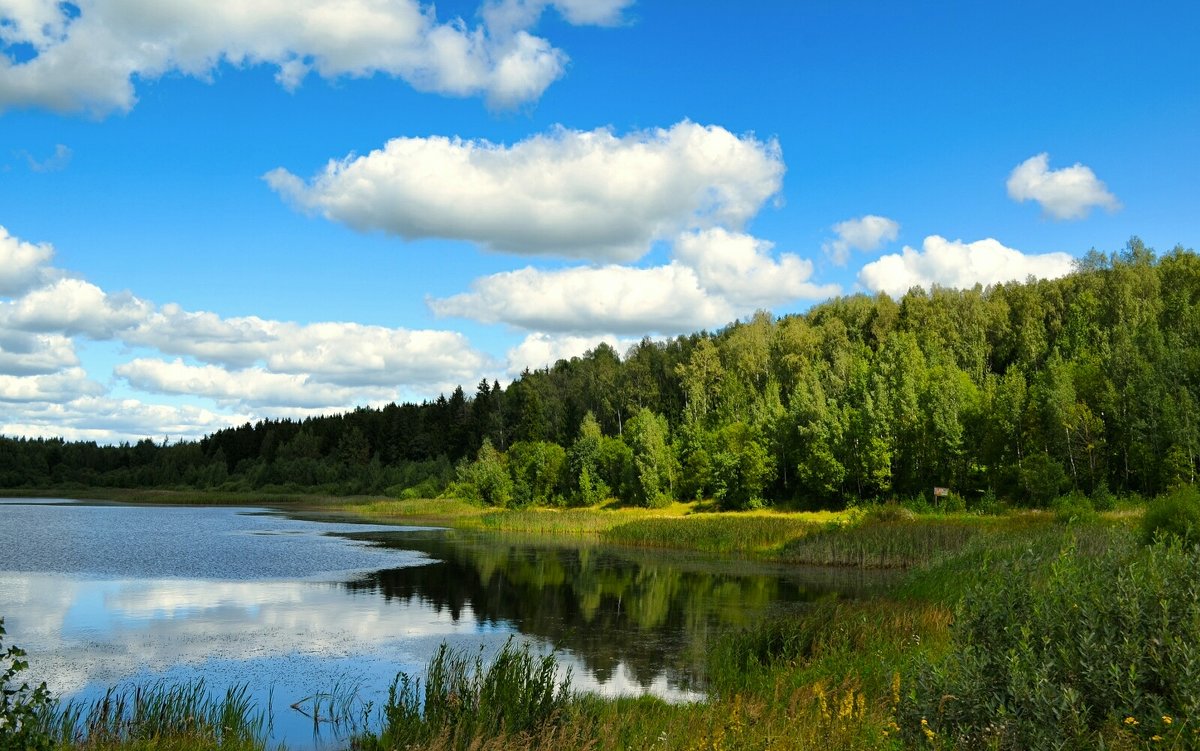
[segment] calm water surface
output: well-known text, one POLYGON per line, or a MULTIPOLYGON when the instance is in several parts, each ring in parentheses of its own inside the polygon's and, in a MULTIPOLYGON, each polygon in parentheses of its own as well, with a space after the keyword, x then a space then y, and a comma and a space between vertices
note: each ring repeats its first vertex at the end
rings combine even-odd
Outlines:
POLYGON ((703 654, 717 634, 834 591, 852 591, 864 584, 858 575, 760 565, 702 556, 639 552, 596 545, 514 541, 439 529, 354 524, 295 518, 258 509, 103 505, 0 499, 0 609, 10 642, 27 649, 32 673, 61 696, 94 697, 111 684, 204 680, 213 689, 246 682, 264 707, 271 702, 275 738, 293 748, 338 746, 338 737, 313 738, 313 724, 290 705, 334 686, 358 686, 361 697, 381 703, 397 671, 418 672, 441 643, 491 652, 513 636, 542 651, 556 650, 575 687, 610 694, 652 693, 673 701, 702 697, 703 654))

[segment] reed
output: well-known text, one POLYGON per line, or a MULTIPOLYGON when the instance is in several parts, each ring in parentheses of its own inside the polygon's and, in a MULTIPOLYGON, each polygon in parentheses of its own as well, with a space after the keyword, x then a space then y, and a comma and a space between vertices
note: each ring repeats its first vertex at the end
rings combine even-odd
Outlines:
POLYGON ((129 688, 110 688, 103 696, 88 703, 69 702, 56 709, 50 731, 60 748, 91 749, 227 749, 233 751, 255 751, 266 748, 270 727, 270 714, 257 708, 246 686, 230 687, 223 695, 210 693, 203 680, 187 684, 154 684, 129 688))
POLYGON ((387 701, 382 708, 382 728, 378 734, 365 733, 354 739, 355 747, 365 749, 416 748, 430 743, 437 748, 473 749, 502 738, 523 742, 555 736, 574 697, 570 687, 570 674, 559 677, 554 655, 534 655, 527 645, 518 648, 511 638, 490 662, 485 662, 482 651, 472 654, 443 644, 427 665, 423 691, 420 679, 401 672, 392 684, 387 701))
POLYGON ((743 515, 724 514, 674 518, 648 518, 631 521, 613 527, 601 533, 601 539, 609 543, 634 546, 686 549, 717 553, 762 553, 774 551, 790 541, 807 536, 820 527, 805 519, 781 515, 743 515))

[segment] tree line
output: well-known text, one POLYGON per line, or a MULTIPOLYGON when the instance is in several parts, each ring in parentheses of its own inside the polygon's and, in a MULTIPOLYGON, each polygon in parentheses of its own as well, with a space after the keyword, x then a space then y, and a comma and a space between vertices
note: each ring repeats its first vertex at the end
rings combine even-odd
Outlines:
POLYGON ((198 441, 101 445, 52 439, 0 438, 0 486, 11 488, 60 486, 175 487, 463 497, 494 505, 588 504, 614 496, 631 503, 655 506, 679 499, 712 499, 726 509, 777 503, 834 508, 853 501, 928 497, 934 486, 947 487, 968 504, 994 498, 1042 506, 1062 494, 1152 494, 1196 479, 1200 446, 1200 256, 1179 247, 1159 257, 1135 238, 1119 253, 1089 252, 1066 277, 960 290, 914 288, 897 301, 885 295, 841 297, 779 320, 764 312, 721 329, 658 341, 643 339, 622 356, 607 344, 502 384, 483 379, 469 396, 460 386, 447 397, 300 420, 264 420, 218 431, 198 441))

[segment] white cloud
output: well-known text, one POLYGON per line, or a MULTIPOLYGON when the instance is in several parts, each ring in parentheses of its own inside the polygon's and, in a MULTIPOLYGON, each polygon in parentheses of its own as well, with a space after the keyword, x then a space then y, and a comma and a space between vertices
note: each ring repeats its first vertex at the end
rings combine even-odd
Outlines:
POLYGON ((638 335, 647 332, 671 333, 724 323, 734 318, 733 309, 723 300, 711 298, 701 286, 694 270, 675 262, 664 266, 641 268, 612 265, 597 268, 579 267, 555 271, 544 271, 531 267, 484 277, 473 281, 471 292, 428 301, 436 315, 471 318, 487 323, 502 322, 532 330, 561 333, 614 331, 618 333, 638 335))
POLYGON ((777 261, 770 254, 772 244, 747 235, 717 228, 679 235, 673 248, 674 260, 665 265, 647 268, 613 265, 546 271, 530 267, 473 280, 470 292, 427 301, 436 315, 471 318, 487 323, 501 322, 538 332, 585 334, 615 333, 640 337, 649 333, 672 334, 720 326, 757 309, 838 294, 838 285, 817 285, 809 282, 813 264, 792 254, 782 254, 777 261))
POLYGON ((987 285, 1010 281, 1021 281, 1030 276, 1042 278, 1056 278, 1071 273, 1073 258, 1064 252, 1032 255, 1004 246, 992 238, 964 244, 961 240, 952 241, 936 235, 926 237, 921 251, 908 246, 899 254, 890 254, 864 266, 859 275, 859 282, 868 290, 884 292, 898 298, 915 286, 928 288, 932 285, 955 288, 969 288, 977 284, 987 285))
POLYGON ((242 424, 254 418, 250 413, 220 413, 194 406, 150 404, 136 399, 115 399, 99 395, 86 395, 70 398, 71 394, 64 392, 60 401, 38 401, 6 407, 4 417, 0 419, 0 434, 36 437, 62 437, 68 440, 92 440, 104 443, 139 440, 148 436, 196 439, 231 425, 242 424))
POLYGON ((107 339, 145 319, 152 309, 151 305, 126 292, 111 294, 84 280, 72 278, 61 278, 48 285, 34 290, 10 302, 0 304, 0 326, 31 332, 56 332, 68 335, 83 334, 97 340, 107 339))
POLYGON ((53 249, 21 242, 0 229, 0 260, 6 260, 0 278, 22 294, 0 301, 0 402, 7 404, 0 419, 0 433, 39 436, 60 435, 71 439, 113 441, 160 435, 194 437, 257 416, 304 416, 403 399, 426 398, 476 380, 499 366, 456 331, 414 330, 341 322, 298 323, 249 317, 225 318, 207 311, 190 312, 173 303, 159 307, 127 292, 111 294, 85 280, 68 277, 48 265, 53 249), (76 337, 179 355, 173 362, 144 357, 116 365, 112 373, 138 391, 216 400, 223 411, 107 398, 108 388, 87 375, 75 350, 76 337))
POLYGON ((895 221, 885 217, 874 215, 866 215, 856 219, 851 219, 835 224, 832 228, 838 238, 823 244, 823 251, 839 266, 847 264, 851 250, 870 251, 878 250, 885 242, 894 241, 898 236, 900 225, 895 221))
POLYGON ((583 132, 560 128, 508 146, 440 137, 395 139, 367 155, 332 161, 309 183, 281 168, 264 176, 273 189, 302 208, 363 231, 380 230, 409 239, 435 237, 469 240, 494 250, 533 255, 551 254, 605 261, 630 261, 643 255, 655 240, 671 238, 683 230, 719 226, 737 229, 759 211, 764 202, 780 189, 784 168, 778 144, 684 121, 670 128, 636 132, 620 137, 605 129, 583 132))
POLYGON ((676 259, 695 270, 701 285, 709 292, 724 297, 739 314, 758 308, 766 308, 800 299, 818 299, 838 294, 839 288, 835 285, 814 285, 809 280, 813 271, 812 262, 790 253, 780 254, 778 261, 771 257, 772 243, 745 234, 729 232, 720 227, 708 230, 683 234, 676 241, 673 252, 676 259))
POLYGON ((608 343, 616 352, 622 352, 627 350, 639 341, 637 338, 624 338, 613 335, 595 335, 589 336, 557 335, 540 332, 534 332, 529 334, 516 346, 508 350, 507 355, 508 366, 507 373, 514 378, 527 369, 535 370, 549 366, 561 360, 582 356, 602 343, 608 343))
POLYGON ((1121 206, 1116 198, 1087 166, 1077 163, 1071 167, 1054 170, 1048 168, 1048 153, 1042 153, 1028 159, 1013 169, 1007 181, 1008 196, 1021 203, 1030 200, 1038 201, 1046 215, 1061 220, 1085 218, 1093 207, 1101 207, 1113 212, 1121 206))
POLYGON ((0 374, 24 376, 49 374, 80 364, 71 338, 56 334, 34 334, 22 331, 8 330, 0 327, 0 374))
POLYGON ((353 323, 327 322, 302 325, 251 317, 223 318, 209 312, 188 312, 175 305, 166 305, 121 336, 127 343, 149 346, 167 354, 183 355, 227 367, 244 368, 259 362, 274 374, 308 375, 317 381, 348 386, 397 386, 428 385, 461 379, 468 382, 489 364, 486 356, 472 349, 466 337, 454 331, 397 329, 353 323))
POLYGON ((47 265, 54 252, 51 246, 44 244, 37 245, 22 241, 10 235, 5 227, 0 226, 0 296, 11 296, 24 292, 43 279, 47 271, 47 265))
POLYGON ((36 54, 22 61, 0 54, 0 108, 34 106, 63 112, 86 111, 101 115, 131 109, 136 101, 134 81, 147 82, 175 72, 208 80, 222 62, 237 66, 263 64, 277 67, 276 79, 286 88, 296 88, 311 71, 327 79, 381 74, 401 78, 419 90, 457 96, 485 96, 492 105, 508 107, 535 100, 566 70, 567 54, 528 32, 546 6, 553 4, 570 24, 614 24, 627 2, 502 2, 493 13, 497 27, 469 27, 459 19, 439 23, 433 5, 411 0, 203 0, 92 0, 68 6, 55 0, 0 0, 0 45, 29 45, 36 54), (518 6, 518 12, 504 12, 506 6, 518 6))
POLYGON ((72 399, 82 394, 89 395, 100 395, 106 390, 101 384, 90 380, 81 368, 73 367, 53 374, 26 376, 0 375, 0 402, 48 402, 72 399))
POLYGON ((204 397, 227 403, 239 403, 248 407, 293 407, 301 409, 324 409, 328 411, 347 409, 369 402, 384 404, 397 398, 396 388, 353 388, 319 383, 308 375, 275 373, 262 368, 254 368, 232 371, 213 365, 191 366, 178 359, 168 362, 154 359, 140 358, 114 367, 114 373, 141 391, 204 397))

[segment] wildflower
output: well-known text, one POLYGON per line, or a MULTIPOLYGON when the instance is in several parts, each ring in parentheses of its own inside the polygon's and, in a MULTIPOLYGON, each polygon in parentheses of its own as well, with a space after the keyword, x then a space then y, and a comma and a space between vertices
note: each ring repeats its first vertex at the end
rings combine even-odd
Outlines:
POLYGON ((1151 737, 1151 741, 1157 742, 1163 740, 1162 736, 1156 734, 1151 737))
POLYGON ((1130 726, 1135 726, 1140 723, 1132 716, 1127 716, 1124 720, 1124 724, 1130 726))
POLYGON ((1162 715, 1162 722, 1166 725, 1172 724, 1173 720, 1172 716, 1166 715, 1162 715))
POLYGON ((893 706, 898 705, 900 701, 900 697, 901 679, 900 674, 897 670, 892 677, 891 687, 892 701, 893 706))

